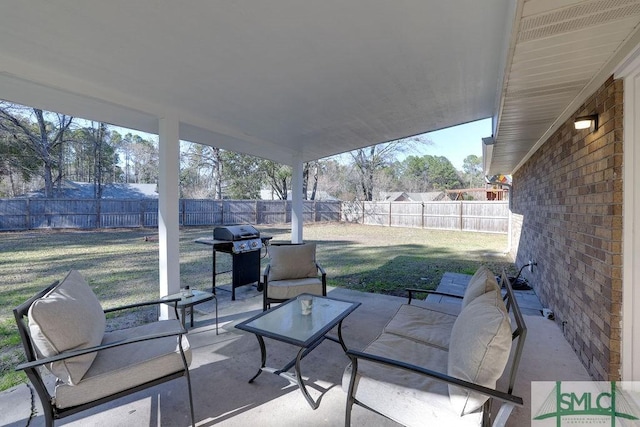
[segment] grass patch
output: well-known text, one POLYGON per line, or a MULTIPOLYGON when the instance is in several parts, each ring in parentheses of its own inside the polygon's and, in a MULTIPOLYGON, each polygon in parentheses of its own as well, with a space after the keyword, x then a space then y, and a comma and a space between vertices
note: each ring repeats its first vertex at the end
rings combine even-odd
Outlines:
POLYGON ((27 378, 24 372, 15 372, 15 366, 22 362, 26 361, 17 327, 13 321, 8 319, 5 319, 0 322, 0 390, 5 390, 21 383, 26 382, 27 378))
MULTIPOLYGON (((26 380, 26 376, 13 371, 15 365, 23 361, 23 354, 11 310, 54 281, 63 279, 69 269, 79 270, 86 278, 105 308, 154 299, 159 296, 158 279, 158 240, 144 237, 157 235, 157 230, 125 230, 75 231, 35 231, 2 233, 2 256, 0 260, 0 275, 3 279, 0 285, 0 391, 26 380)), ((503 254, 508 241, 505 235, 381 227, 338 223, 304 225, 304 240, 318 243, 317 258, 326 270, 329 285, 362 291, 404 296, 406 287, 434 289, 446 271, 471 274, 482 264, 498 273, 505 267, 511 274, 515 273, 511 258, 503 254)), ((195 238, 212 235, 212 227, 183 229, 180 233, 180 281, 196 289, 209 289, 211 285, 211 247, 194 243, 195 238)), ((279 226, 257 226, 262 234, 273 236, 273 241, 290 241, 290 228, 279 226)), ((230 270, 231 256, 217 256, 217 271, 230 270)), ((119 326, 132 324, 136 319, 124 316, 109 319, 119 326)), ((232 277, 228 274, 217 277, 217 284, 229 283, 232 277)), ((148 311, 147 315, 152 317, 156 312, 148 311)), ((262 259, 263 268, 269 259, 262 259)))

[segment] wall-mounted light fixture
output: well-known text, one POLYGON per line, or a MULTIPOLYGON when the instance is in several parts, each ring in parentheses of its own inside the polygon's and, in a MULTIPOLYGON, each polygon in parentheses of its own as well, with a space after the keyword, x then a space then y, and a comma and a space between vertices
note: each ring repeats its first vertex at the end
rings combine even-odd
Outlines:
POLYGON ((574 126, 576 130, 585 129, 591 129, 592 133, 596 131, 598 127, 598 115, 588 115, 586 116, 577 117, 574 122, 574 126))

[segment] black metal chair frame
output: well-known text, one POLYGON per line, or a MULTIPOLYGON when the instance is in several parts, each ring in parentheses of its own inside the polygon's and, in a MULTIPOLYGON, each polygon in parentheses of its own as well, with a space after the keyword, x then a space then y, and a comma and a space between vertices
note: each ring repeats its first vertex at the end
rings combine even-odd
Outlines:
MULTIPOLYGON (((55 420, 63 418, 102 404, 156 385, 181 377, 185 377, 187 382, 191 422, 195 426, 192 391, 188 365, 182 344, 181 336, 188 332, 183 328, 170 330, 165 332, 142 336, 80 350, 70 351, 46 358, 37 358, 29 330, 28 321, 28 309, 38 299, 44 296, 60 282, 57 281, 12 310, 13 312, 28 362, 19 365, 14 369, 24 371, 35 389, 42 403, 46 427, 52 427, 55 420), (67 408, 58 408, 55 404, 55 397, 50 394, 45 384, 40 371, 44 365, 74 357, 132 343, 168 337, 178 336, 179 349, 183 363, 184 369, 158 378, 129 389, 104 397, 94 401, 67 408)), ((178 319, 177 304, 180 298, 168 300, 147 301, 104 310, 105 314, 123 310, 152 305, 167 304, 173 305, 176 317, 178 319)))
MULTIPOLYGON (((263 281, 262 285, 263 291, 263 312, 270 308, 271 303, 281 303, 287 301, 287 299, 280 299, 270 298, 267 296, 268 292, 268 277, 271 266, 270 262, 265 268, 263 275, 263 281)), ((327 296, 326 285, 326 272, 320 264, 316 262, 316 267, 321 276, 322 288, 322 296, 327 296)), ((269 246, 300 245, 304 243, 273 243, 269 246)))
MULTIPOLYGON (((351 360, 352 368, 347 400, 345 419, 345 426, 350 426, 352 409, 355 404, 386 417, 385 415, 366 405, 355 398, 355 387, 359 359, 394 367, 429 377, 439 381, 454 385, 489 396, 489 400, 484 404, 482 426, 489 426, 491 422, 491 408, 493 399, 507 403, 513 406, 523 406, 523 399, 512 394, 519 365, 524 347, 527 330, 520 308, 515 298, 514 290, 504 270, 502 276, 502 282, 507 291, 503 297, 507 310, 512 313, 516 323, 516 327, 512 333, 512 342, 518 339, 510 371, 508 389, 507 393, 456 378, 443 373, 427 369, 422 367, 376 355, 354 350, 347 350, 346 354, 351 360)), ((406 289, 409 294, 409 305, 414 293, 425 293, 462 299, 462 296, 421 289, 406 289)))

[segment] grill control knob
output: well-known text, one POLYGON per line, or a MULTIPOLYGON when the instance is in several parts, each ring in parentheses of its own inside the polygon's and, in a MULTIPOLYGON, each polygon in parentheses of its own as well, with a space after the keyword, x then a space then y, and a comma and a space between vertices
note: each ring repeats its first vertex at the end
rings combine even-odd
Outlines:
POLYGON ((256 243, 255 241, 251 243, 251 245, 254 249, 257 245, 257 241, 256 243))

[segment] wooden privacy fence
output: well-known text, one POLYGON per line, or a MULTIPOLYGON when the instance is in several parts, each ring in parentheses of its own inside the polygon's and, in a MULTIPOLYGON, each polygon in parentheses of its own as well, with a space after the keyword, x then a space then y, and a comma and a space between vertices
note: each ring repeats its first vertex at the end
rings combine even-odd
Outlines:
POLYGON ((440 201, 436 202, 342 202, 342 221, 355 222, 368 225, 377 225, 395 227, 406 227, 500 233, 508 233, 509 210, 508 202, 482 201, 440 201))
MULTIPOLYGON (((0 199, 0 230, 21 230, 45 228, 63 229, 68 228, 90 229, 95 228, 117 228, 158 227, 158 199, 131 199, 127 200, 111 199, 96 200, 92 199, 0 199)), ((286 223, 291 221, 291 201, 208 200, 181 199, 179 205, 179 218, 181 226, 199 226, 248 223, 253 224, 263 224, 286 223)), ((340 221, 341 215, 341 201, 303 201, 303 222, 340 221)))
MULTIPOLYGON (((333 222, 344 221, 372 225, 504 233, 508 232, 508 202, 451 201, 439 202, 369 202, 303 201, 303 222, 333 222)), ((45 228, 59 229, 74 228, 80 229, 158 227, 158 199, 130 199, 126 200, 110 199, 95 200, 91 199, 0 199, 0 230, 21 230, 45 228)), ((287 223, 291 221, 291 201, 214 200, 180 199, 179 208, 180 226, 201 226, 231 224, 270 224, 287 223)))

